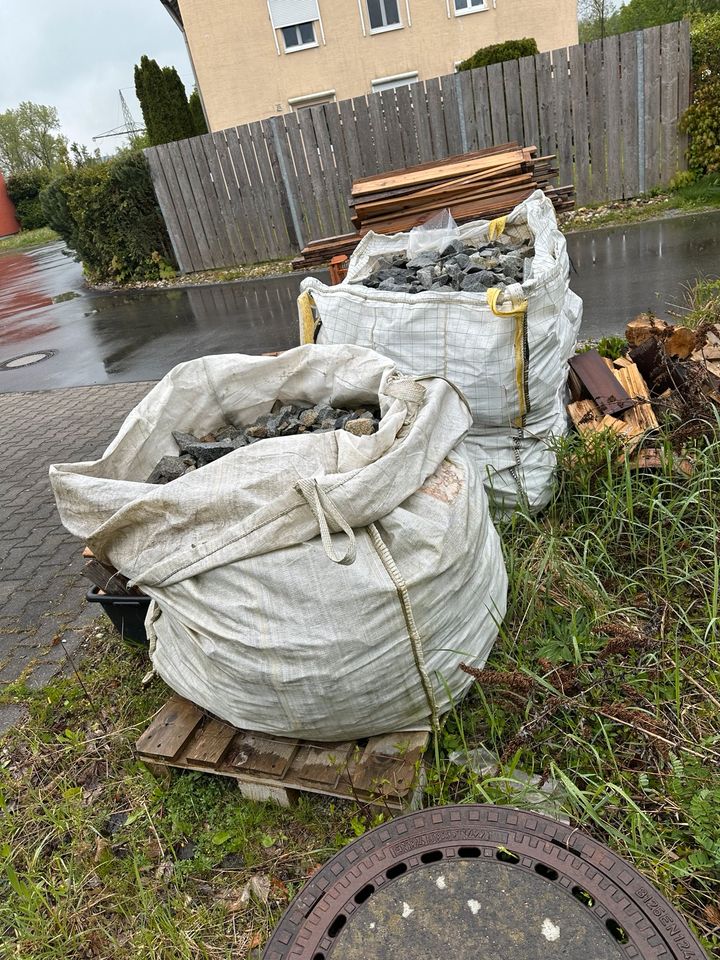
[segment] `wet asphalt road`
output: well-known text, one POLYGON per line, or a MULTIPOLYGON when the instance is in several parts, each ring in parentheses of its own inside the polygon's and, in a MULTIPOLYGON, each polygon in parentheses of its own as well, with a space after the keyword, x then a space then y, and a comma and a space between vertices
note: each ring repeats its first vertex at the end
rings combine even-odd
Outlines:
MULTIPOLYGON (((61 243, 33 250, 0 254, 0 393, 158 379, 180 361, 208 354, 228 352, 258 353, 289 348, 297 343, 296 298, 301 275, 295 274, 274 279, 170 290, 135 291, 128 293, 95 293, 84 288, 81 266, 63 254, 61 243), (20 355, 48 352, 49 358, 28 366, 11 369, 2 365, 20 355), (56 303, 54 298, 72 291, 81 296, 56 303)), ((699 277, 720 278, 720 212, 571 234, 567 241, 574 268, 570 285, 586 302, 581 337, 591 338, 622 332, 628 319, 648 308, 665 317, 683 302, 687 286, 699 277)))

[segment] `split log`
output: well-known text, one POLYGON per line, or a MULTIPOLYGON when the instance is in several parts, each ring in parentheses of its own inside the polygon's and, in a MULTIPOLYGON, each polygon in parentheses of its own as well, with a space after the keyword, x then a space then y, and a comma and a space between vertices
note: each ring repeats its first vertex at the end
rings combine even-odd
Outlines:
POLYGON ((622 439, 629 450, 633 450, 641 440, 642 433, 635 424, 606 415, 599 424, 601 430, 607 430, 613 433, 618 437, 622 439))
POLYGON ((694 352, 696 345, 696 337, 694 332, 686 327, 680 327, 675 329, 669 338, 664 343, 665 350, 668 355, 676 357, 680 359, 686 359, 694 352))
POLYGON ((577 430, 581 433, 592 432, 598 432, 600 423, 603 419, 603 415, 597 405, 591 400, 579 400, 568 405, 567 410, 570 417, 577 430))
POLYGON ((717 327, 711 327, 698 336, 699 343, 692 354, 692 359, 702 363, 720 361, 720 332, 717 327))
POLYGON ((636 364, 630 364, 616 369, 616 376, 630 396, 636 401, 636 405, 623 413, 623 420, 641 433, 658 428, 659 425, 651 404, 649 390, 636 364))
POLYGON ((567 406, 568 414, 579 433, 584 436, 592 434, 599 434, 609 431, 621 438, 632 447, 639 441, 642 433, 636 426, 618 418, 603 414, 598 406, 591 400, 579 400, 567 406))
POLYGON ((637 366, 646 383, 650 388, 653 394, 661 393, 669 388, 682 388, 687 378, 683 365, 675 359, 667 356, 662 342, 655 337, 645 340, 641 345, 630 350, 628 356, 637 366))
POLYGON ((656 317, 651 313, 647 313, 640 315, 629 322, 626 328, 626 339, 631 347, 639 346, 652 337, 656 337, 663 338, 671 333, 674 329, 671 325, 656 317))

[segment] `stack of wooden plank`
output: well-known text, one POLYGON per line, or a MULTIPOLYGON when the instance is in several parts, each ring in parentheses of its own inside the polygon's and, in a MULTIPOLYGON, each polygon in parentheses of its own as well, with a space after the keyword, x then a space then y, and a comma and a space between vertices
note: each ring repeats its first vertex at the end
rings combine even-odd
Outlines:
POLYGON ((304 248, 299 257, 292 261, 293 270, 304 270, 328 263, 333 257, 343 255, 350 256, 361 239, 361 235, 357 233, 326 238, 311 242, 304 248))
POLYGON ((560 192, 550 184, 559 172, 552 165, 554 157, 536 157, 536 147, 522 147, 514 143, 465 155, 359 180, 353 184, 351 205, 353 224, 363 233, 371 229, 376 232, 391 233, 409 230, 424 218, 444 209, 449 209, 456 222, 493 218, 507 213, 536 189, 548 191, 559 210, 572 205, 571 186, 560 192))
POLYGON ((504 145, 361 179, 354 182, 350 201, 351 217, 358 233, 323 239, 310 243, 293 263, 294 269, 305 269, 328 261, 332 256, 351 253, 363 235, 369 231, 387 234, 407 231, 424 222, 441 210, 448 209, 458 224, 478 219, 492 219, 506 214, 536 190, 541 189, 549 196, 558 212, 574 206, 574 186, 555 187, 553 183, 558 173, 553 156, 537 157, 536 147, 522 147, 516 141, 504 145))

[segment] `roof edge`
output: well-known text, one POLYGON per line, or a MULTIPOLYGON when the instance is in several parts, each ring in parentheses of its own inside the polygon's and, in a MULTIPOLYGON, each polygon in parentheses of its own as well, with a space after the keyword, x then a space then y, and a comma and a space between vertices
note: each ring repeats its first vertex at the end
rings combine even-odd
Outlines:
POLYGON ((180 9, 179 0, 160 0, 160 1, 167 11, 179 29, 184 30, 184 26, 180 9))

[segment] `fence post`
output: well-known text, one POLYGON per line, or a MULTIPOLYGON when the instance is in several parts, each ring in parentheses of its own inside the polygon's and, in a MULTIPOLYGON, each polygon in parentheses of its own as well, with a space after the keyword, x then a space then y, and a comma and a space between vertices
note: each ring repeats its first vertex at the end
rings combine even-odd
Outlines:
POLYGON ((456 88, 458 107, 460 130, 463 153, 468 153, 468 138, 465 117, 465 107, 464 103, 462 85, 460 81, 460 73, 455 73, 454 80, 456 88))
POLYGON ((306 246, 302 228, 302 221, 298 211, 297 200, 286 165, 284 152, 281 145, 277 125, 281 118, 272 118, 270 124, 282 182, 287 197, 296 240, 300 251, 306 246))
POLYGON ((646 161, 645 138, 645 93, 644 72, 645 68, 644 59, 644 36, 642 31, 636 31, 637 60, 637 93, 638 115, 638 187, 640 194, 645 193, 646 183, 646 161))

